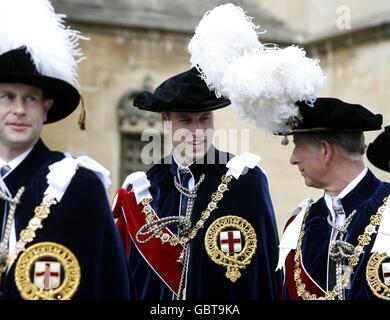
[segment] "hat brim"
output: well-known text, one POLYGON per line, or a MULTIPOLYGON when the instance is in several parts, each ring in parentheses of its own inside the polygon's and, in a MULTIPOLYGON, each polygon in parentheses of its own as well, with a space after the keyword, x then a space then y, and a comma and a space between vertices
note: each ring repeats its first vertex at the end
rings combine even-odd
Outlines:
MULTIPOLYGON (((170 106, 165 108, 164 106, 159 107, 158 110, 155 106, 136 106, 141 110, 142 110, 161 113, 164 112, 184 112, 195 113, 206 112, 215 110, 223 108, 231 104, 230 100, 228 99, 221 99, 220 103, 215 104, 207 106, 198 106, 182 108, 170 107, 170 106)), ((155 104, 158 105, 158 103, 155 104)))
POLYGON ((48 113, 46 123, 52 123, 60 120, 71 114, 77 107, 80 101, 80 95, 77 89, 70 84, 62 80, 55 78, 39 75, 17 72, 2 72, 0 75, 0 83, 20 83, 37 87, 44 90, 48 97, 49 98, 54 100, 54 102, 48 113))
POLYGON ((346 133, 362 132, 367 131, 376 131, 381 129, 381 127, 377 128, 372 128, 350 129, 340 129, 321 127, 316 127, 318 128, 298 129, 294 129, 273 133, 276 135, 282 136, 293 135, 300 135, 321 134, 326 134, 331 133, 329 134, 346 133))

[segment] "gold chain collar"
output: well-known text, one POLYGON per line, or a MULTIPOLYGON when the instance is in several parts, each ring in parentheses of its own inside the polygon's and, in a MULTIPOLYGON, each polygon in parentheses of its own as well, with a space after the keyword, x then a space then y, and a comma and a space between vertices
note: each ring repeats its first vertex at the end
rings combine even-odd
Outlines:
MULTIPOLYGON (((164 243, 168 243, 172 246, 175 246, 180 243, 185 244, 194 239, 200 229, 203 228, 204 224, 214 210, 218 208, 217 206, 218 202, 222 200, 225 192, 229 190, 228 187, 229 182, 234 178, 230 174, 229 176, 223 175, 221 179, 221 183, 218 185, 217 190, 211 196, 211 200, 208 205, 206 209, 202 212, 200 218, 195 225, 190 230, 187 235, 179 238, 178 239, 175 235, 171 236, 167 233, 163 233, 163 229, 154 236, 159 239, 164 243)), ((146 215, 145 221, 148 223, 156 219, 151 206, 152 198, 147 198, 142 200, 143 208, 142 212, 146 215)))
MULTIPOLYGON (((383 201, 383 205, 378 210, 376 214, 370 217, 370 223, 365 228, 365 232, 358 236, 358 246, 355 247, 355 253, 352 257, 348 258, 348 268, 342 278, 342 289, 345 289, 349 283, 353 268, 359 263, 360 257, 364 251, 365 246, 371 242, 371 237, 373 233, 376 233, 376 227, 380 225, 386 206, 388 198, 386 197, 383 201)), ((306 287, 301 278, 302 271, 300 266, 301 254, 301 246, 305 231, 304 232, 305 223, 303 223, 301 229, 294 258, 294 280, 298 296, 305 300, 335 300, 337 294, 337 290, 336 286, 333 290, 326 292, 324 297, 319 297, 315 294, 313 294, 306 290, 306 287)), ((304 219, 306 219, 307 213, 304 219)))
POLYGON ((26 245, 34 240, 36 236, 36 230, 43 227, 41 222, 48 217, 51 211, 51 206, 56 203, 56 200, 45 195, 41 203, 41 204, 34 209, 34 217, 29 220, 27 227, 20 232, 20 237, 16 244, 15 249, 15 253, 9 254, 4 264, 0 266, 0 281, 2 275, 7 269, 16 259, 20 253, 26 250, 26 245))

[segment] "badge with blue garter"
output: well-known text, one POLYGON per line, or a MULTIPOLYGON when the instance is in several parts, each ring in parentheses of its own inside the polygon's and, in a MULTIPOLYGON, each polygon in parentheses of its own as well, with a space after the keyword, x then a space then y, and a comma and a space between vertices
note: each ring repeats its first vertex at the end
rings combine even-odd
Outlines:
POLYGON ((248 221, 238 216, 228 215, 215 220, 209 227, 206 232, 205 239, 205 245, 206 251, 212 261, 219 265, 227 268, 225 276, 234 283, 241 275, 241 271, 245 269, 250 263, 256 251, 257 245, 257 238, 255 230, 248 221))

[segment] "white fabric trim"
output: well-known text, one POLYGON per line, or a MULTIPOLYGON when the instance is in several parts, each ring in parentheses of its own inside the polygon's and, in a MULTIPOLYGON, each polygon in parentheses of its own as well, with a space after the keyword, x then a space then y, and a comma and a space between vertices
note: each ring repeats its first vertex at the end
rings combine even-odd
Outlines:
POLYGON ((50 171, 47 176, 48 188, 45 190, 44 195, 48 195, 53 198, 60 202, 78 168, 83 167, 92 171, 96 174, 103 184, 106 189, 108 188, 111 183, 109 176, 110 172, 93 159, 87 156, 82 156, 75 159, 67 157, 49 166, 50 171))
POLYGON ((228 170, 225 175, 231 175, 236 179, 238 179, 246 167, 252 169, 261 161, 261 157, 258 156, 252 153, 244 152, 243 154, 233 157, 225 166, 229 169, 228 170))
POLYGON ((382 220, 378 230, 378 233, 371 251, 371 253, 377 252, 380 254, 386 253, 389 257, 390 255, 390 206, 389 201, 386 206, 385 211, 383 214, 382 220))
POLYGON ((321 290, 323 294, 326 294, 326 291, 312 278, 305 268, 305 267, 303 263, 303 258, 302 253, 300 257, 301 266, 304 272, 315 285, 321 290))
POLYGON ((300 211, 295 218, 287 227, 282 236, 279 247, 280 248, 279 253, 279 258, 277 267, 275 271, 283 268, 287 257, 291 250, 295 250, 297 247, 298 240, 303 221, 304 216, 310 207, 313 202, 312 198, 308 198, 302 201, 298 207, 298 211, 300 208, 300 211))
POLYGON ((122 186, 122 188, 123 188, 127 189, 130 184, 132 185, 132 190, 134 193, 136 198, 137 204, 141 203, 145 198, 150 198, 152 197, 149 191, 149 188, 151 185, 145 173, 146 172, 138 171, 127 176, 122 186))
MULTIPOLYGON (((45 190, 44 195, 48 195, 60 202, 78 168, 83 167, 93 171, 99 177, 106 189, 107 189, 111 182, 109 178, 110 172, 88 156, 82 156, 76 159, 70 158, 68 153, 65 158, 49 166, 50 171, 47 176, 48 188, 45 190)), ((9 253, 11 254, 15 252, 16 238, 15 222, 14 220, 10 235, 9 246, 9 253)), ((27 153, 25 157, 29 154, 27 153)))
POLYGON ((117 203, 118 197, 118 192, 117 195, 116 193, 112 202, 111 209, 111 211, 113 211, 117 203))

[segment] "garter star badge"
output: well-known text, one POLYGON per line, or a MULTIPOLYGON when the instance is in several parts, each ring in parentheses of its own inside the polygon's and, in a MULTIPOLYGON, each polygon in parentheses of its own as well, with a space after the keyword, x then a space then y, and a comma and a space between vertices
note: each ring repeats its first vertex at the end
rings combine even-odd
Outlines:
POLYGON ((26 300, 68 300, 72 298, 76 292, 80 283, 81 273, 79 264, 74 254, 67 248, 57 243, 51 242, 40 242, 28 248, 19 258, 15 268, 15 281, 22 298, 26 300))
POLYGON ((234 283, 241 275, 240 270, 244 270, 249 265, 257 247, 257 239, 255 230, 248 221, 238 216, 228 215, 215 220, 209 227, 206 232, 205 239, 205 247, 207 253, 213 262, 227 268, 226 277, 234 283))
POLYGON ((371 256, 367 264, 366 271, 366 279, 369 286, 374 295, 381 299, 386 300, 390 300, 390 257, 386 253, 382 254, 375 252, 371 256))

